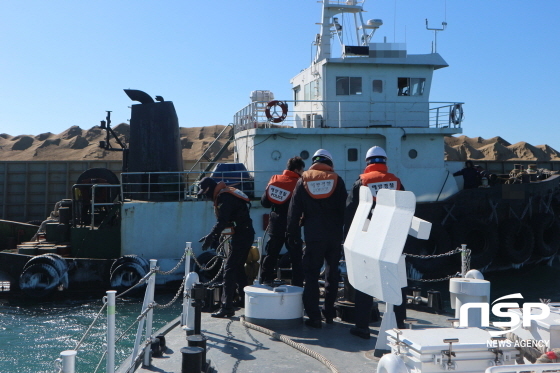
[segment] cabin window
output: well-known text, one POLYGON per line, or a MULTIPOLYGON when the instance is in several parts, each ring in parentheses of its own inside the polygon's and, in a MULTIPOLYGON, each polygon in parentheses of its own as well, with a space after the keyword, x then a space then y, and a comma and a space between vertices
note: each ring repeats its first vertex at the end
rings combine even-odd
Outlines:
POLYGON ((310 100, 310 85, 309 83, 304 85, 304 100, 310 100))
POLYGON ((398 77, 398 96, 419 96, 423 95, 424 88, 425 82, 425 78, 408 78, 398 77))
POLYGON ((362 77, 336 77, 336 95, 362 95, 362 77))
POLYGON ((383 93, 383 84, 382 80, 373 80, 372 85, 372 91, 375 93, 383 93))
POLYGON ((347 158, 349 162, 356 162, 358 159, 358 149, 356 148, 348 148, 347 153, 347 158))
POLYGON ((297 106, 298 101, 300 98, 300 94, 301 88, 298 84, 298 86, 294 87, 293 90, 294 106, 297 106))

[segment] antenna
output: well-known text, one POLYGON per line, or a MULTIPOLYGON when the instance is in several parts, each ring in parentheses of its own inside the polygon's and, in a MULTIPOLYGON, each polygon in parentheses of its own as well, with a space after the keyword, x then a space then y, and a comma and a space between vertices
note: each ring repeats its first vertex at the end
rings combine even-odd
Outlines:
POLYGON ((426 29, 434 31, 434 43, 432 49, 432 53, 437 53, 437 32, 440 31, 444 31, 447 25, 447 22, 442 22, 442 25, 443 27, 439 29, 437 28, 429 28, 428 25, 428 19, 426 19, 426 29))

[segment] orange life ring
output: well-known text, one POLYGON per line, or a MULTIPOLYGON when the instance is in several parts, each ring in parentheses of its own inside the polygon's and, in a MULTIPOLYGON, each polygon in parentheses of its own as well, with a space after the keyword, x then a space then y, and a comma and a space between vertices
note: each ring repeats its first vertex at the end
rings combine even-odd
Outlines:
POLYGON ((283 101, 273 100, 268 103, 266 107, 265 112, 267 118, 270 122, 277 123, 284 121, 287 115, 288 111, 288 104, 283 101), (276 110, 276 106, 280 107, 282 111, 281 116, 276 110), (274 108, 273 112, 271 113, 271 108, 274 108))

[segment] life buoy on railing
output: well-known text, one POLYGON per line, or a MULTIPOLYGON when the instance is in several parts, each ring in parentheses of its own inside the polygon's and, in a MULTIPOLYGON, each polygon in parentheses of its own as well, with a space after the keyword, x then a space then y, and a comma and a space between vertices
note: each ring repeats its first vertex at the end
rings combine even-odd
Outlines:
POLYGON ((265 112, 267 118, 270 122, 277 123, 284 121, 287 115, 288 111, 288 107, 287 103, 283 101, 273 100, 268 103, 266 107, 265 112), (281 110, 281 114, 278 113, 276 106, 278 106, 281 110), (271 112, 272 109, 272 114, 271 112))
POLYGON ((454 104, 451 110, 450 115, 450 120, 453 124, 457 125, 461 123, 463 119, 463 113, 462 104, 458 103, 454 104))

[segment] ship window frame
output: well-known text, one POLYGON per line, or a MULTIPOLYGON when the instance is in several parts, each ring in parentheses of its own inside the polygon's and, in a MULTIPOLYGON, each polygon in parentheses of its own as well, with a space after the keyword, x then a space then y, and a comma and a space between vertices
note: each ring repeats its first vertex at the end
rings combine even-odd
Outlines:
POLYGON ((378 79, 374 79, 373 81, 372 79, 372 92, 375 93, 383 93, 383 80, 378 79))
POLYGON ((362 95, 363 91, 362 86, 362 77, 341 76, 337 76, 335 81, 336 91, 336 96, 341 96, 362 95))
POLYGON ((358 148, 348 148, 347 151, 347 161, 350 162, 357 162, 358 160, 358 148))
POLYGON ((426 78, 419 78, 401 77, 397 77, 397 96, 422 96, 424 92, 426 82, 426 78))
POLYGON ((298 102, 300 98, 299 99, 301 88, 301 86, 299 85, 295 87, 294 86, 293 90, 294 106, 297 106, 298 102))

